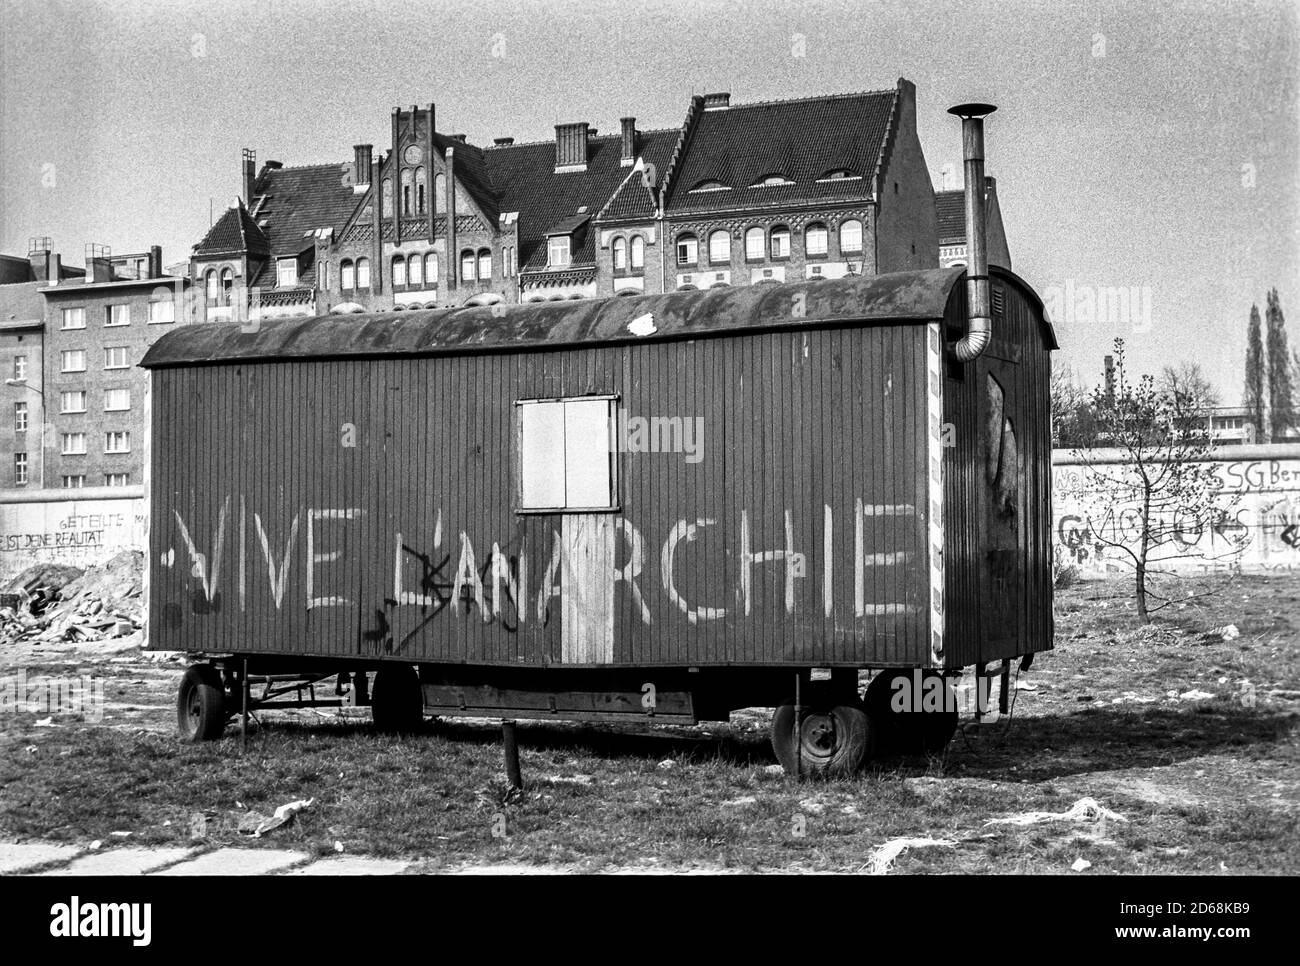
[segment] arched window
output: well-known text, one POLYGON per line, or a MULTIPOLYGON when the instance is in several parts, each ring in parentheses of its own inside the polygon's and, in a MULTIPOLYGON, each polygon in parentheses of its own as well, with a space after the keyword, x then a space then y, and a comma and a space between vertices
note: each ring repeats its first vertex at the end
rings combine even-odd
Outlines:
POLYGON ((395 255, 392 261, 392 283, 395 288, 404 288, 407 283, 407 273, 405 256, 400 255, 395 255))
POLYGON ((359 289, 369 289, 371 284, 369 259, 363 257, 356 260, 356 287, 359 289))
POLYGON ((478 264, 477 268, 478 278, 481 281, 490 282, 492 277, 492 252, 488 249, 480 249, 477 256, 478 264))
POLYGON ((839 244, 841 253, 857 253, 862 251, 862 223, 855 219, 847 219, 839 227, 839 244))
POLYGON ((784 225, 775 225, 770 231, 770 254, 773 259, 787 259, 790 255, 791 236, 789 228, 784 225))
POLYGON ((446 214, 446 179, 444 174, 438 173, 434 179, 434 209, 437 214, 446 214))
POLYGON ((614 239, 612 246, 612 251, 613 269, 616 271, 622 271, 627 269, 627 244, 625 238, 619 237, 614 239))
POLYGON ((813 223, 808 226, 805 233, 805 254, 810 257, 823 256, 827 255, 828 239, 828 233, 825 225, 820 223, 813 223))
POLYGON ((747 261, 760 261, 765 258, 766 250, 766 233, 762 227, 751 227, 745 233, 745 257, 747 261))
POLYGON ((207 304, 211 306, 217 305, 219 296, 218 277, 215 270, 210 270, 206 273, 205 280, 205 288, 207 304))
POLYGON ((355 288, 355 270, 353 262, 349 259, 343 259, 340 264, 340 277, 341 291, 346 292, 352 292, 355 288))
POLYGON ((698 262, 698 240, 694 234, 687 233, 677 236, 676 244, 676 256, 677 264, 681 266, 695 266, 698 262))
POLYGON ((439 273, 438 256, 436 252, 431 252, 425 255, 424 264, 425 270, 424 274, 429 288, 437 287, 439 280, 439 273))
POLYGON ((401 211, 403 216, 412 214, 412 193, 413 175, 411 169, 405 168, 400 172, 401 188, 401 211))
POLYGON ((426 203, 426 169, 422 166, 415 168, 416 209, 419 214, 424 214, 427 212, 426 203))
POLYGON ((709 235, 709 261, 713 264, 730 264, 730 245, 731 237, 729 232, 725 230, 716 230, 709 235))
POLYGON ((474 251, 466 249, 462 251, 460 259, 460 275, 461 281, 468 282, 476 280, 475 268, 476 264, 476 259, 474 251))
POLYGON ((630 244, 630 264, 632 272, 642 272, 644 268, 645 244, 644 238, 638 234, 632 237, 630 244))
POLYGON ((407 282, 410 287, 414 289, 420 289, 424 287, 424 274, 423 269, 424 261, 422 256, 418 254, 413 254, 408 258, 407 269, 407 282))
POLYGON ((221 274, 221 304, 225 305, 229 305, 233 286, 233 271, 229 268, 224 268, 221 274))
POLYGON ((386 218, 392 216, 393 208, 393 201, 392 196, 393 184, 391 178, 384 178, 381 183, 381 215, 386 218))

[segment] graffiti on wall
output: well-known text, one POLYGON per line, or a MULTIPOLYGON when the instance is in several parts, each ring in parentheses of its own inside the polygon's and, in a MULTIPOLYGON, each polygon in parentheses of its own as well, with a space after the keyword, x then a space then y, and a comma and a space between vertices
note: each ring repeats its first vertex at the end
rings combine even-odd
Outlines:
MULTIPOLYGON (((1161 550, 1162 568, 1188 574, 1229 571, 1255 572, 1300 570, 1300 453, 1294 458, 1233 459, 1229 453, 1207 464, 1224 509, 1208 519, 1187 514, 1154 512, 1172 538, 1161 550)), ((1141 532, 1141 515, 1138 506, 1115 495, 1121 488, 1111 488, 1086 466, 1057 456, 1053 476, 1053 538, 1059 558, 1089 573, 1106 573, 1127 568, 1125 554, 1109 544, 1120 543, 1134 547, 1141 532)), ((1122 464, 1100 464, 1103 476, 1122 472, 1122 464)))
POLYGON ((0 580, 8 579, 35 563, 55 563, 84 567, 102 562, 124 549, 142 549, 147 529, 142 498, 0 504, 0 580))
POLYGON ((513 634, 526 625, 545 627, 559 621, 567 655, 571 636, 576 661, 611 660, 616 592, 632 620, 648 625, 657 620, 650 604, 658 598, 664 617, 693 624, 760 616, 760 607, 828 617, 881 618, 917 614, 925 595, 914 592, 911 579, 874 580, 883 569, 921 566, 914 550, 882 544, 881 533, 897 534, 893 520, 918 517, 914 505, 855 503, 837 529, 831 506, 822 507, 821 528, 804 547, 788 510, 782 511, 779 547, 755 546, 757 523, 742 509, 728 529, 718 517, 680 518, 657 538, 644 532, 632 519, 612 514, 572 514, 543 532, 544 547, 530 548, 522 528, 508 540, 477 540, 466 532, 445 528, 441 509, 435 513, 433 530, 417 540, 409 531, 392 531, 392 552, 372 601, 358 597, 357 535, 369 527, 364 508, 298 507, 268 518, 242 498, 226 496, 201 528, 176 509, 172 511, 175 545, 154 546, 157 566, 182 576, 185 598, 169 603, 162 617, 164 627, 179 627, 186 617, 227 611, 351 608, 361 613, 358 647, 365 653, 401 653, 434 622, 459 618, 494 624, 513 634), (690 545, 723 538, 736 554, 721 599, 702 599, 699 550, 690 545), (890 588, 907 599, 878 599, 875 594, 890 588))

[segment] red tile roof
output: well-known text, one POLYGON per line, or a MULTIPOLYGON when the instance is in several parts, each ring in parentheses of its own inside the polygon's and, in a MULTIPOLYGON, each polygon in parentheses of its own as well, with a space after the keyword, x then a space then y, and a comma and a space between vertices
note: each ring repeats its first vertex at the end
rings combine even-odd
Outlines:
POLYGON ((226 210, 210 229, 206 236, 194 249, 194 254, 199 257, 243 253, 264 256, 269 252, 269 243, 266 235, 253 219, 241 200, 237 205, 226 210))
POLYGON ((872 195, 876 168, 890 130, 898 90, 892 90, 756 103, 700 112, 669 186, 669 215, 752 209, 872 195), (780 186, 756 186, 762 179, 777 175, 794 183, 780 186), (727 190, 691 190, 711 182, 720 182, 727 190), (833 172, 847 172, 851 177, 826 181, 833 172))
POLYGON ((965 242, 965 214, 963 190, 947 190, 934 193, 937 218, 937 226, 940 245, 960 244, 965 242))

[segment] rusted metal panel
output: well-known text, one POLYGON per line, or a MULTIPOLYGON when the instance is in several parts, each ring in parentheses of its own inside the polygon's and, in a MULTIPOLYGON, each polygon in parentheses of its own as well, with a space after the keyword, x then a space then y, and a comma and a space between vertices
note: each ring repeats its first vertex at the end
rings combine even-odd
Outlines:
POLYGON ((156 421, 156 449, 168 473, 159 476, 152 553, 173 560, 154 574, 154 646, 497 664, 812 664, 915 663, 925 640, 923 516, 915 478, 923 472, 924 378, 901 371, 923 362, 924 325, 770 332, 737 338, 605 347, 561 353, 316 361, 157 370, 156 377, 167 397, 189 397, 156 421), (613 394, 627 414, 701 420, 705 453, 697 463, 680 453, 620 454, 621 510, 616 514, 516 515, 513 406, 516 398, 613 394), (493 579, 494 544, 502 553, 501 578, 493 579), (548 569, 561 589, 554 597, 545 590, 548 569), (576 603, 563 595, 587 587, 576 603))
POLYGON ((230 364, 242 360, 283 360, 527 350, 534 348, 590 347, 599 343, 711 337, 776 328, 817 328, 866 320, 923 321, 942 318, 953 282, 961 276, 961 269, 936 269, 811 282, 752 286, 596 300, 395 312, 380 314, 263 321, 257 331, 246 331, 235 325, 184 326, 164 336, 153 345, 140 364, 146 368, 202 363, 230 364), (655 327, 650 336, 636 336, 628 324, 649 314, 655 327))
MULTIPOLYGON (((1050 526, 1050 352, 1056 343, 1037 296, 1016 276, 994 269, 992 285, 1002 292, 1000 313, 995 313, 992 342, 985 354, 959 368, 960 378, 945 378, 944 412, 952 445, 944 450, 945 550, 946 666, 961 667, 1048 649, 1052 646, 1052 609, 1050 526), (1010 447, 1015 460, 1006 459, 1010 447), (1014 481, 1006 476, 1014 468, 1014 481)), ((964 290, 955 288, 947 317, 950 332, 959 332, 966 314, 964 290)))

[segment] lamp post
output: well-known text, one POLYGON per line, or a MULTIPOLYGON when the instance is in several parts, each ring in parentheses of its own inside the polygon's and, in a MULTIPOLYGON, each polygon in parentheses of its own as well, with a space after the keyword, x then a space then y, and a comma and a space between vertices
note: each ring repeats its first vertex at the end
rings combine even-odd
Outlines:
POLYGON ((30 385, 25 377, 21 378, 5 378, 5 386, 24 388, 37 394, 41 400, 42 429, 40 435, 40 468, 39 481, 40 489, 45 490, 45 455, 44 451, 46 422, 46 401, 43 388, 38 388, 30 385))

